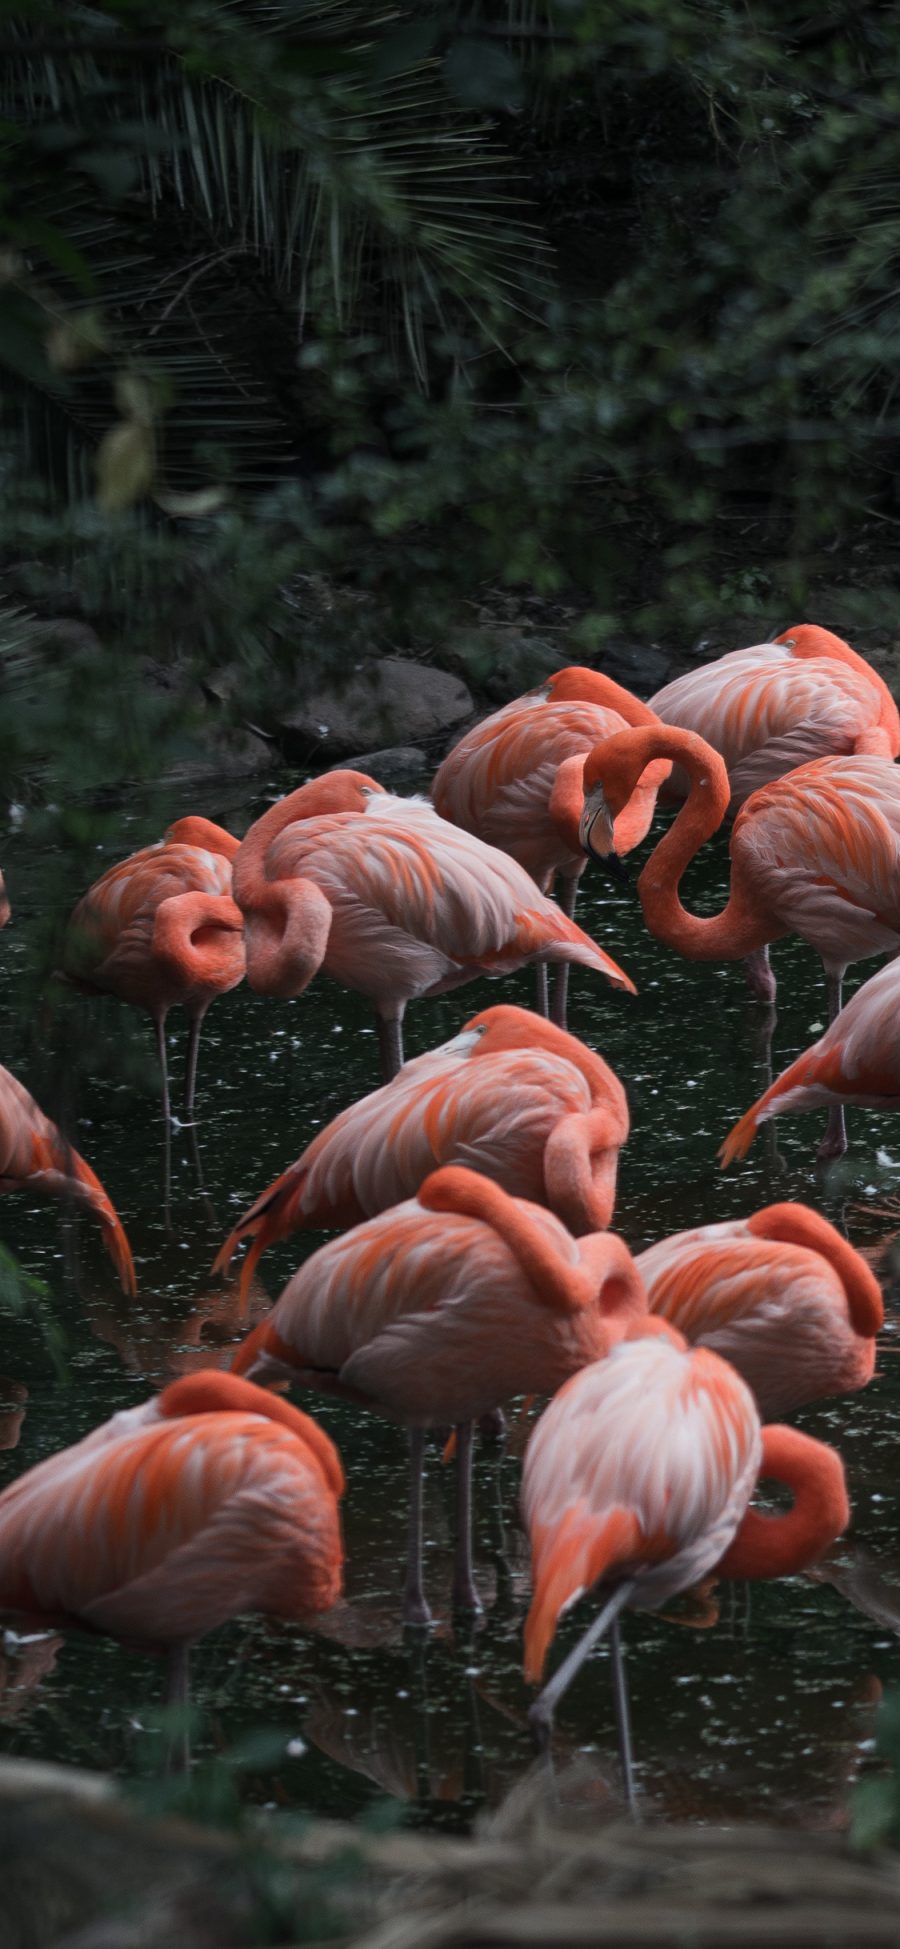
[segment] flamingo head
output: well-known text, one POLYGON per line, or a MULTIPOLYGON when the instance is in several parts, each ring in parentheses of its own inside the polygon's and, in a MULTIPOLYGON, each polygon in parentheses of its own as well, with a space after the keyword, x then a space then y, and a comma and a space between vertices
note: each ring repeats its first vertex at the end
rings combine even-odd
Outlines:
POLYGON ((619 774, 621 768, 606 760, 611 748, 617 741, 617 733, 596 747, 585 760, 583 772, 583 803, 579 821, 578 838, 584 851, 598 858, 611 858, 616 852, 614 827, 616 818, 630 796, 630 789, 625 789, 619 774))

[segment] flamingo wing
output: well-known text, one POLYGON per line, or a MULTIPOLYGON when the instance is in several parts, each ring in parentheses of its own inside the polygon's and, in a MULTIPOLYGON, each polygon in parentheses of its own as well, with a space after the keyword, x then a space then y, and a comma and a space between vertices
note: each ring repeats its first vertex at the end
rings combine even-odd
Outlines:
POLYGON ((829 967, 874 953, 895 951, 900 943, 900 769, 877 757, 824 758, 790 773, 754 794, 737 816, 730 846, 734 862, 753 875, 755 895, 764 897, 787 927, 800 933, 816 947, 829 967))
POLYGON ((736 652, 673 681, 652 702, 663 721, 698 733, 722 755, 729 772, 733 808, 742 804, 750 793, 789 771, 825 755, 851 753, 856 740, 878 722, 880 700, 877 689, 857 668, 824 658, 797 662, 784 646, 767 644, 736 652))
MULTIPOLYGON (((328 898, 335 918, 324 965, 358 987, 367 964, 380 959, 384 980, 413 943, 440 956, 447 971, 412 992, 434 991, 452 980, 479 972, 501 974, 537 956, 555 960, 571 959, 605 973, 615 986, 633 987, 614 961, 538 891, 528 874, 509 856, 438 816, 427 800, 401 799, 373 793, 364 812, 306 818, 289 825, 272 841, 265 860, 269 880, 292 877, 312 880, 328 898), (337 964, 342 953, 348 966, 337 964)), ((368 980, 375 981, 378 971, 372 966, 368 980)))
POLYGON ((523 1471, 522 1510, 532 1538, 534 1597, 526 1628, 526 1659, 530 1677, 538 1677, 559 1613, 601 1577, 636 1576, 635 1604, 651 1608, 705 1576, 733 1538, 757 1480, 762 1454, 759 1418, 749 1389, 727 1365, 706 1349, 689 1352, 660 1335, 618 1344, 605 1359, 576 1374, 553 1400, 530 1440, 523 1471))
POLYGON ((333 1602, 339 1591, 341 1558, 336 1499, 324 1492, 320 1467, 290 1431, 253 1414, 194 1415, 175 1422, 158 1421, 70 1449, 23 1477, 0 1497, 0 1607, 35 1616, 73 1618, 145 1644, 197 1638, 226 1619, 252 1609, 296 1618, 333 1602))
POLYGON ((136 1277, 128 1238, 107 1192, 85 1159, 68 1143, 54 1123, 46 1117, 28 1091, 8 1070, 0 1066, 0 1190, 18 1190, 27 1185, 40 1193, 59 1198, 70 1197, 88 1207, 103 1227, 104 1243, 116 1267, 124 1290, 134 1295, 136 1277))

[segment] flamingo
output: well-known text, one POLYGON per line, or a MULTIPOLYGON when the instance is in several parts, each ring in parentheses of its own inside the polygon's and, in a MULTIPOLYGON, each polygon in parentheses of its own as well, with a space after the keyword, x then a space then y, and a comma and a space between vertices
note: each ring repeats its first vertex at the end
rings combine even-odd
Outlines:
POLYGON ((635 1261, 647 1291, 650 1312, 673 1326, 692 1345, 706 1346, 731 1363, 752 1390, 763 1418, 789 1413, 810 1400, 865 1387, 874 1372, 875 1336, 883 1325, 884 1309, 879 1283, 861 1255, 818 1213, 800 1204, 784 1203, 766 1207, 747 1219, 727 1221, 677 1233, 638 1255, 635 1261))
POLYGON ((620 1344, 603 1360, 576 1373, 546 1409, 529 1442, 523 1470, 522 1509, 533 1547, 533 1597, 525 1628, 525 1676, 538 1684, 559 1616, 584 1593, 596 1593, 602 1609, 531 1708, 530 1719, 539 1744, 547 1746, 556 1706, 600 1636, 610 1633, 621 1758, 628 1804, 634 1801, 627 1694, 618 1620, 626 1605, 653 1610, 710 1574, 751 1579, 795 1574, 817 1558, 844 1529, 850 1517, 843 1468, 836 1452, 791 1428, 761 1425, 750 1389, 728 1364, 707 1348, 691 1349, 660 1321, 660 1332, 620 1344), (787 1514, 767 1515, 747 1508, 761 1476, 777 1480, 793 1491, 794 1505, 787 1514))
POLYGON ((70 1198, 86 1205, 101 1225, 105 1246, 115 1266, 124 1291, 133 1297, 136 1290, 134 1267, 128 1237, 102 1184, 80 1154, 71 1146, 54 1123, 46 1117, 26 1088, 6 1069, 0 1066, 0 1192, 24 1189, 62 1199, 70 1198))
POLYGON ((825 1106, 842 1114, 844 1104, 877 1109, 900 1109, 900 961, 894 959, 863 984, 831 1023, 824 1034, 783 1071, 735 1125, 718 1153, 724 1167, 747 1154, 760 1124, 780 1115, 825 1106))
POLYGON ((11 918, 11 907, 2 872, 0 872, 0 928, 4 928, 11 918))
POLYGON ((266 1319, 247 1337, 232 1368, 266 1384, 288 1380, 348 1398, 410 1429, 410 1518, 404 1616, 409 1623, 426 1623, 430 1617, 422 1582, 422 1473, 425 1429, 452 1423, 457 1429, 458 1515, 454 1602, 460 1608, 479 1609, 471 1561, 471 1423, 517 1394, 550 1393, 577 1368, 602 1356, 646 1312, 646 1299, 625 1241, 603 1232, 574 1241, 557 1219, 538 1206, 510 1197, 495 1183, 457 1166, 434 1172, 411 1199, 326 1244, 299 1269, 266 1319))
MULTIPOLYGON (((529 872, 544 893, 552 895, 557 874, 561 878, 560 906, 570 918, 574 916, 578 882, 588 860, 579 837, 584 759, 597 744, 619 728, 657 723, 653 711, 612 680, 590 669, 570 666, 474 726, 446 756, 432 781, 431 797, 440 815, 510 855, 529 872)), ((663 762, 648 768, 637 791, 616 826, 616 853, 625 854, 644 838, 652 820, 658 789, 671 768, 663 762)), ((565 1027, 568 966, 558 969, 553 1005, 554 1020, 565 1027)), ((542 987, 539 993, 540 1012, 547 1013, 542 987)), ((546 982, 546 968, 537 968, 541 984, 546 982)))
POLYGON ((109 869, 80 900, 71 916, 64 945, 62 972, 67 979, 90 992, 107 992, 148 1011, 154 1021, 162 1079, 163 1113, 168 1124, 171 1120, 164 1022, 171 1006, 183 1004, 190 1020, 184 1103, 186 1115, 192 1117, 201 1026, 211 1001, 237 986, 245 973, 241 915, 231 896, 232 863, 240 844, 231 834, 204 818, 190 816, 174 823, 162 839, 109 869))
MULTIPOLYGON (((796 932, 818 950, 824 964, 829 1021, 839 1014, 844 968, 857 958, 900 951, 900 768, 876 756, 822 758, 790 772, 750 795, 736 818, 730 840, 731 878, 728 902, 721 914, 703 918, 687 913, 678 895, 681 876, 705 839, 720 826, 729 805, 728 776, 722 759, 694 732, 667 727, 617 733, 586 762, 581 830, 586 847, 606 857, 614 848, 614 820, 626 805, 647 763, 663 754, 680 762, 691 781, 687 801, 643 868, 637 889, 648 928, 657 939, 696 960, 735 960, 757 955, 770 942, 796 932)), ((818 1158, 841 1156, 847 1147, 842 1107, 833 1108, 818 1158)))
MULTIPOLYGON (((801 765, 825 755, 877 755, 895 759, 900 751, 900 714, 888 688, 874 669, 843 640, 818 626, 800 624, 772 641, 736 651, 677 678, 653 697, 650 708, 664 723, 697 733, 722 756, 729 773, 731 812, 736 812, 753 791, 801 765)), ((675 771, 669 789, 683 797, 687 790, 686 778, 675 771)))
POLYGON ((201 1372, 173 1383, 151 1400, 116 1415, 85 1439, 32 1468, 0 1495, 0 1610, 40 1625, 77 1625, 107 1634, 140 1648, 167 1652, 167 1701, 187 1705, 189 1645, 229 1619, 251 1611, 295 1621, 332 1607, 341 1592, 342 1552, 338 1503, 345 1483, 338 1453, 321 1427, 281 1398, 225 1373, 201 1372))
POLYGON ((633 984, 612 959, 536 888, 529 875, 506 855, 439 817, 427 799, 404 799, 384 791, 363 774, 340 769, 302 787, 269 809, 248 832, 234 863, 234 892, 245 918, 248 980, 259 992, 282 997, 300 995, 319 968, 370 997, 376 1012, 385 1082, 402 1067, 402 1019, 408 1000, 440 993, 482 974, 500 975, 535 960, 576 961, 605 975, 614 985, 634 992, 633 984))
POLYGON ((412 1196, 435 1166, 459 1164, 481 1172, 513 1195, 547 1205, 575 1235, 607 1229, 613 1215, 619 1150, 629 1132, 627 1100, 621 1083, 601 1057, 563 1030, 516 1006, 499 1005, 475 1015, 452 1040, 406 1064, 392 1081, 349 1107, 323 1129, 295 1162, 263 1192, 236 1225, 215 1261, 213 1272, 224 1271, 242 1240, 252 1241, 242 1269, 242 1296, 265 1249, 300 1228, 344 1230, 412 1196))

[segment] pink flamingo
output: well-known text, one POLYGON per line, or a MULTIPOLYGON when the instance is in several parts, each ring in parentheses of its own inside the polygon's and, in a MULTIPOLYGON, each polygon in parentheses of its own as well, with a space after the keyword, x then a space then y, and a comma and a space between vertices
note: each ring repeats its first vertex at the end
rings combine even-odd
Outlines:
POLYGON ((154 1020, 162 1079, 164 1118, 171 1121, 164 1022, 170 1008, 181 1003, 191 1019, 185 1086, 185 1114, 192 1116, 201 1026, 211 1001, 237 986, 245 973, 241 915, 231 896, 232 863, 240 844, 230 833, 201 817, 179 819, 160 841, 110 868, 79 901, 70 919, 63 954, 63 974, 76 985, 91 992, 107 992, 147 1011, 154 1020))
POLYGON ((169 1702, 187 1704, 189 1646, 230 1618, 252 1611, 296 1621, 331 1607, 341 1593, 342 1553, 338 1505, 344 1484, 339 1455, 321 1427, 280 1398, 220 1372, 202 1372, 170 1384, 158 1397, 115 1416, 82 1441, 32 1468, 0 1495, 0 1609, 32 1623, 83 1626, 145 1649, 167 1652, 169 1702))
POLYGON ((650 1312, 668 1322, 692 1345, 707 1346, 732 1365, 752 1389, 761 1415, 767 1418, 791 1412, 808 1401, 865 1387, 873 1375, 877 1334, 884 1322, 881 1288, 863 1257, 821 1215, 800 1204, 782 1203, 766 1207, 747 1219, 721 1222, 677 1233, 637 1256, 636 1263, 647 1290, 650 1312))
POLYGON ((646 1311, 646 1298, 625 1242, 605 1232, 574 1241, 557 1219, 539 1207, 509 1197, 498 1185, 459 1167, 447 1167, 427 1178, 416 1197, 321 1247, 294 1275, 270 1315, 251 1333, 239 1351, 232 1369, 268 1384, 288 1380, 350 1399, 410 1429, 411 1505, 404 1615, 407 1622, 426 1622, 430 1616, 422 1582, 422 1475, 425 1429, 452 1424, 457 1429, 458 1514, 454 1602, 461 1608, 479 1609, 471 1558, 471 1423, 518 1394, 549 1393, 585 1362, 600 1358, 646 1311))
MULTIPOLYGON (((526 869, 545 894, 552 895, 557 874, 561 880, 560 907, 571 918, 574 914, 579 879, 588 861, 579 836, 584 760, 596 745, 618 729, 658 722, 651 710, 614 681, 590 669, 573 666, 553 674, 545 683, 475 725, 448 754, 435 775, 430 794, 440 815, 505 852, 526 869)), ((652 821, 658 789, 671 768, 664 761, 649 767, 616 826, 616 854, 624 855, 644 837, 652 821)), ((565 1027, 568 966, 558 969, 553 1006, 554 1019, 565 1027)), ((546 983, 546 968, 538 967, 538 976, 546 983)), ((542 1013, 547 1013, 542 992, 539 998, 542 1013)))
POLYGON ((893 960, 867 981, 836 1016, 822 1036, 788 1066, 735 1125, 718 1153, 723 1167, 747 1154, 760 1125, 779 1115, 825 1106, 842 1114, 844 1104, 887 1110, 900 1109, 900 960, 893 960))
POLYGON ((136 1289, 132 1255, 127 1235, 101 1182, 80 1154, 70 1145, 54 1123, 46 1117, 28 1091, 8 1070, 0 1066, 0 1192, 25 1189, 60 1199, 70 1198, 86 1206, 100 1223, 106 1248, 116 1267, 124 1291, 133 1296, 136 1289))
MULTIPOLYGON (((788 773, 752 794, 736 818, 730 839, 731 879, 728 902, 721 914, 702 918, 687 912, 678 895, 681 876, 705 839, 720 826, 729 805, 728 779, 722 759, 695 733, 667 727, 618 733, 586 761, 582 836, 589 849, 605 857, 614 847, 614 824, 649 761, 663 754, 680 762, 691 781, 687 801, 643 868, 637 887, 647 927, 655 937, 693 960, 734 960, 757 956, 768 943, 795 932, 819 951, 825 968, 829 1020, 839 1014, 844 968, 855 959, 900 950, 900 768, 877 757, 822 758, 788 773)), ((832 1111, 819 1158, 840 1156, 847 1147, 842 1108, 832 1111)))
MULTIPOLYGON (((825 755, 876 755, 894 759, 900 752, 900 714, 888 688, 874 669, 843 640, 818 626, 799 625, 772 641, 736 651, 678 677, 653 697, 650 708, 663 722, 698 734, 722 756, 729 774, 731 812, 736 812, 753 791, 799 766, 825 755)), ((683 773, 674 773, 670 789, 683 797, 689 787, 683 773)))
POLYGON ((616 1346, 605 1359, 580 1371, 564 1386, 541 1418, 529 1442, 523 1470, 522 1506, 532 1545, 534 1594, 525 1629, 525 1676, 537 1684, 561 1613, 585 1593, 595 1593, 602 1609, 532 1706, 530 1719, 540 1745, 548 1743, 555 1709, 596 1642, 610 1633, 621 1758, 627 1798, 634 1801, 628 1703, 618 1624, 625 1605, 654 1610, 710 1573, 744 1579, 793 1575, 815 1560, 844 1529, 850 1517, 842 1464, 835 1451, 794 1430, 776 1425, 761 1429, 752 1394, 732 1368, 707 1348, 692 1350, 659 1322, 660 1333, 616 1346), (778 1479, 794 1493, 789 1513, 768 1515, 747 1508, 759 1477, 778 1479))
POLYGON ((477 1014, 453 1040, 405 1065, 391 1082, 349 1107, 324 1128, 293 1164, 264 1191, 236 1225, 215 1261, 213 1272, 224 1271, 242 1240, 252 1241, 242 1269, 242 1297, 265 1249, 299 1229, 346 1229, 410 1197, 438 1165, 461 1164, 485 1174, 512 1195, 547 1205, 575 1235, 606 1229, 613 1215, 619 1150, 629 1131, 627 1100, 619 1080, 603 1059, 570 1034, 522 1009, 501 1004, 477 1014))
POLYGON ((427 800, 396 798, 359 772, 336 771, 305 785, 269 809, 249 831, 234 862, 234 891, 245 918, 248 981, 259 992, 281 997, 300 995, 319 968, 370 998, 376 1011, 385 1081, 402 1066, 402 1019, 408 1000, 440 993, 482 974, 500 975, 536 960, 580 962, 633 992, 633 985, 617 964, 536 888, 528 875, 509 857, 439 817, 427 800))

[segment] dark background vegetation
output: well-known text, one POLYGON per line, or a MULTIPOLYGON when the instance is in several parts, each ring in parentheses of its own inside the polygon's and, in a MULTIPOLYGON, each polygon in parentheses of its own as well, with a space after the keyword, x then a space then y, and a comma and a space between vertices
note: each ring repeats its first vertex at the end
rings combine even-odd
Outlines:
POLYGON ((313 675, 388 646, 483 679, 496 655, 496 626, 554 622, 570 655, 600 662, 611 634, 686 641, 723 613, 786 621, 808 612, 823 582, 852 589, 858 625, 900 617, 896 570, 900 348, 900 29, 894 6, 779 0, 474 0, 472 5, 361 4, 361 0, 97 0, 1 5, 0 361, 3 421, 0 772, 8 799, 62 801, 69 833, 104 788, 165 771, 190 728, 194 679, 228 672, 226 711, 263 729, 313 675))

